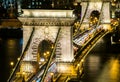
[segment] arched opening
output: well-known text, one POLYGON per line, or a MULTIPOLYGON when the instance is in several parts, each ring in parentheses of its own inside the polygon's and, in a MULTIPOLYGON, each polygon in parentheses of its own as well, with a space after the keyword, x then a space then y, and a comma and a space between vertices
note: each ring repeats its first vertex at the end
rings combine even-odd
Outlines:
POLYGON ((97 10, 93 10, 90 15, 90 26, 96 25, 98 23, 99 15, 100 17, 100 12, 97 10))
POLYGON ((115 16, 116 18, 120 18, 120 11, 115 11, 115 16))
POLYGON ((41 62, 47 61, 52 52, 53 48, 53 42, 51 40, 45 39, 43 41, 42 40, 38 46, 38 52, 40 59, 41 62))

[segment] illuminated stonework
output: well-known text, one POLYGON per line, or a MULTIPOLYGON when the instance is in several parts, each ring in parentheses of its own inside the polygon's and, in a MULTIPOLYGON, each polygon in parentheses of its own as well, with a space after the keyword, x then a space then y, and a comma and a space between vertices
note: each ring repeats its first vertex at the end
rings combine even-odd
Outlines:
POLYGON ((38 68, 38 64, 35 62, 22 61, 20 69, 20 72, 23 73, 24 72, 29 73, 33 74, 31 73, 36 73, 36 72, 38 68))
POLYGON ((81 22, 83 19, 83 21, 80 28, 81 30, 84 29, 88 29, 89 27, 90 16, 92 11, 96 10, 100 12, 100 18, 99 19, 102 24, 107 24, 105 23, 110 24, 110 4, 109 0, 103 0, 103 2, 100 0, 94 0, 92 1, 90 0, 91 2, 90 1, 88 5, 87 2, 81 2, 81 4, 83 7, 82 6, 82 11, 81 22))
MULTIPOLYGON (((56 36, 57 36, 58 28, 57 26, 47 26, 49 27, 43 26, 35 26, 35 31, 32 39, 30 43, 30 45, 27 52, 26 53, 26 57, 25 55, 24 62, 25 60, 28 61, 38 61, 37 58, 38 50, 38 46, 41 41, 47 39, 53 42, 54 44, 55 40, 56 36), (49 29, 47 33, 47 31, 46 28, 49 29)), ((25 43, 27 38, 25 37, 29 37, 28 34, 29 36, 28 32, 29 33, 32 31, 29 30, 25 31, 25 35, 23 36, 25 36, 24 41, 25 43), (26 34, 27 32, 27 36, 26 34)), ((25 28, 29 29, 27 27, 30 27, 28 26, 27 25, 26 28, 24 26, 23 31, 24 29, 24 28, 27 29, 25 28)))
POLYGON ((74 19, 68 18, 37 18, 31 17, 33 18, 29 18, 25 17, 27 18, 23 17, 25 18, 20 18, 21 21, 24 21, 23 25, 24 24, 26 26, 69 26, 73 23, 74 19))
MULTIPOLYGON (((34 35, 33 33, 32 39, 29 46, 28 50, 27 50, 23 60, 26 61, 41 61, 39 60, 38 59, 38 46, 40 43, 42 41, 46 39, 47 39, 53 42, 54 44, 58 31, 58 29, 61 28, 60 36, 59 41, 57 44, 57 45, 61 44, 60 55, 60 60, 58 61, 67 62, 71 62, 73 60, 73 56, 72 39, 72 27, 71 27, 73 24, 75 19, 72 12, 74 11, 72 10, 41 10, 23 9, 23 14, 19 17, 18 17, 21 22, 22 22, 23 26, 23 39, 24 44, 23 45, 23 49, 24 49, 26 44, 29 39, 33 27, 35 28, 34 35)), ((59 54, 56 54, 56 58, 57 60, 57 55, 59 54)))
POLYGON ((48 17, 53 18, 58 18, 56 17, 63 18, 73 18, 73 10, 45 10, 33 9, 35 10, 31 9, 22 9, 23 13, 21 16, 24 17, 30 17, 43 18, 50 18, 48 17))
MULTIPOLYGON (((90 19, 89 20, 90 16, 90 15, 93 10, 96 10, 100 12, 100 11, 102 7, 102 2, 89 2, 89 3, 85 17, 83 21, 83 23, 88 23, 90 19)), ((84 15, 84 12, 82 12, 83 14, 82 15, 84 15)), ((83 9, 85 9, 84 7, 83 9)), ((83 3, 83 5, 84 5, 84 4, 83 3)), ((86 5, 86 4, 85 3, 85 5, 86 5)), ((83 17, 84 16, 82 16, 82 17, 83 17)))

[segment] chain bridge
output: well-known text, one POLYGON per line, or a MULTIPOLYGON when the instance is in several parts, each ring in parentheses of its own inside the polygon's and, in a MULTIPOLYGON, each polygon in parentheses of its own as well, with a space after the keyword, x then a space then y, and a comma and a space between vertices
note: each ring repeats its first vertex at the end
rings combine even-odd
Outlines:
POLYGON ((112 29, 110 26, 110 1, 108 0, 80 0, 82 5, 81 20, 76 21, 79 25, 74 35, 73 34, 73 29, 75 22, 75 15, 73 14, 73 10, 52 10, 26 9, 22 9, 23 13, 17 18, 22 22, 23 34, 23 48, 22 53, 19 60, 16 65, 8 80, 8 82, 56 82, 66 82, 70 80, 72 78, 80 79, 83 73, 83 67, 84 59, 85 59, 87 55, 95 45, 99 39, 100 39, 108 33, 112 31, 112 29), (92 18, 91 14, 93 11, 99 13, 99 17, 98 18, 96 17, 94 21, 89 21, 93 19, 92 18))

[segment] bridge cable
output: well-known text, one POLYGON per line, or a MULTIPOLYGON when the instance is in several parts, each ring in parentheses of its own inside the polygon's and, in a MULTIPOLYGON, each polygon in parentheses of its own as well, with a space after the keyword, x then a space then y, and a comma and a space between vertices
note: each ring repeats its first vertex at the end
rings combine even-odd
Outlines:
POLYGON ((79 34, 80 30, 80 28, 83 22, 85 17, 88 10, 89 4, 89 2, 87 2, 87 6, 85 10, 84 14, 80 22, 80 25, 78 29, 77 28, 77 33, 72 37, 74 37, 79 34))
POLYGON ((44 80, 48 70, 52 60, 55 54, 55 52, 58 40, 59 40, 59 36, 61 31, 61 26, 58 31, 56 39, 54 44, 54 48, 47 62, 47 65, 41 78, 41 81, 39 82, 44 82, 44 80))

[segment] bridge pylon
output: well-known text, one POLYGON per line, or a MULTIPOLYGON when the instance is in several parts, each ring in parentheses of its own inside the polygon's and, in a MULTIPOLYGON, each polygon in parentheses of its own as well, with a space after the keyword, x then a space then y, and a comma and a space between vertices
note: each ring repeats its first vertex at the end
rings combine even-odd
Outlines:
MULTIPOLYGON (((81 25, 80 30, 83 30, 91 28, 90 27, 90 20, 91 14, 93 11, 97 11, 101 14, 100 15, 99 21, 102 25, 103 23, 109 25, 110 23, 110 1, 108 0, 81 0, 80 2, 82 7, 81 16, 80 25, 81 23, 80 27, 81 25)), ((106 27, 105 25, 104 27, 106 27)))
MULTIPOLYGON (((37 74, 38 70, 44 65, 48 62, 49 58, 52 53, 50 52, 54 49, 54 45, 58 32, 59 32, 59 28, 61 28, 60 35, 58 39, 59 39, 58 43, 56 43, 57 47, 55 50, 55 55, 53 59, 52 58, 52 63, 55 62, 56 64, 60 62, 72 62, 74 56, 73 52, 72 39, 72 26, 74 22, 75 18, 73 14, 73 10, 49 10, 27 9, 23 9, 23 14, 17 18, 21 21, 23 29, 23 49, 22 53, 25 53, 23 54, 22 55, 21 60, 19 64, 19 66, 17 66, 19 71, 17 71, 15 75, 18 74, 23 75, 23 73, 25 77, 25 81, 28 81, 29 78, 27 77, 31 77, 33 75, 37 74)), ((55 71, 54 69, 53 71, 55 71)))

